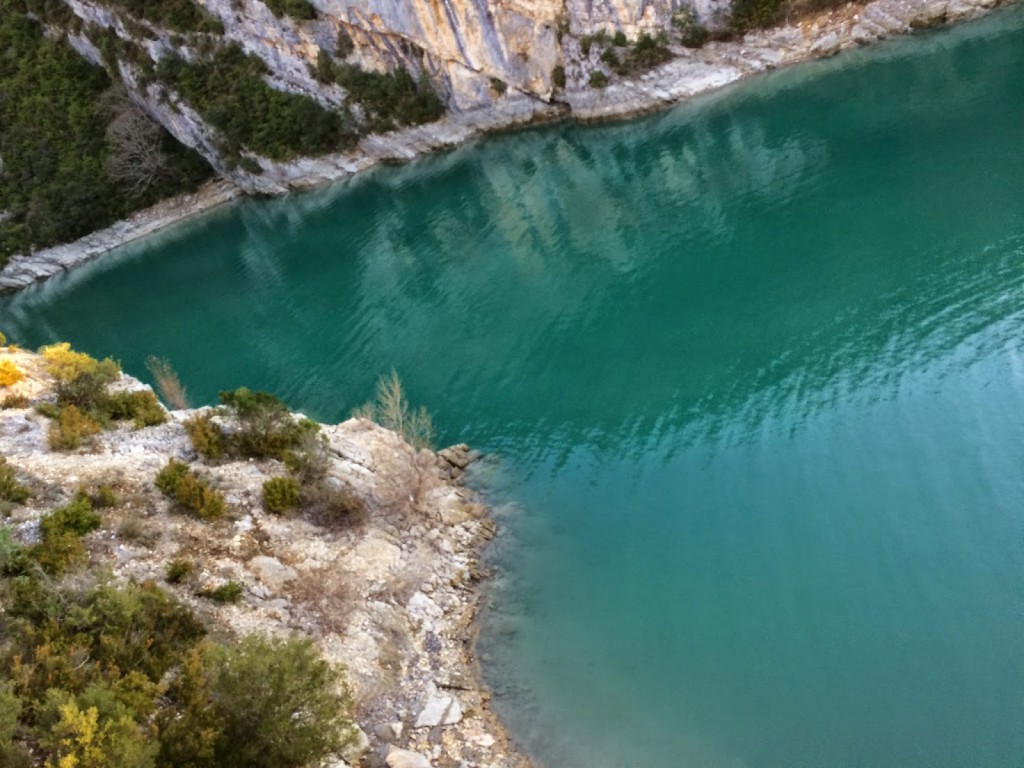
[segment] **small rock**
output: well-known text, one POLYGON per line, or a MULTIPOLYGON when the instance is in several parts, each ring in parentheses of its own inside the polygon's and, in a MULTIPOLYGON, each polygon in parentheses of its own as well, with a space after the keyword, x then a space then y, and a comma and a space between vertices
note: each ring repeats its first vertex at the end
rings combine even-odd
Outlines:
POLYGON ((460 722, 463 715, 460 703, 454 696, 435 693, 428 701, 416 719, 415 727, 419 728, 443 725, 451 725, 460 722))
POLYGON ((342 749, 340 754, 345 761, 351 764, 358 764, 363 755, 369 750, 370 745, 370 741, 366 733, 357 725, 354 725, 356 738, 354 742, 342 749))
POLYGON ((296 578, 298 574, 294 569, 281 563, 277 558, 261 555, 253 558, 249 561, 249 568, 263 584, 267 585, 272 590, 277 591, 286 583, 296 578))
POLYGON ((823 56, 830 56, 838 53, 841 47, 841 41, 838 34, 834 32, 830 32, 815 42, 811 47, 811 52, 823 56))
POLYGON ((389 751, 386 758, 386 762, 389 768, 431 768, 430 763, 423 755, 410 751, 392 747, 389 751))

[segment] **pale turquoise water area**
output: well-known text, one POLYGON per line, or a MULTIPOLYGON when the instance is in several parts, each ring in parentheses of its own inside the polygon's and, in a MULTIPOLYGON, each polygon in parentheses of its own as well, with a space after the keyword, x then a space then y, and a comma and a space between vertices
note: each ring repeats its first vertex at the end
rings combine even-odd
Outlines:
POLYGON ((1024 765, 1024 13, 1014 10, 971 24, 767 76, 652 118, 600 127, 557 126, 499 137, 321 193, 234 205, 0 304, 0 328, 31 346, 64 337, 95 354, 117 356, 137 375, 150 352, 170 358, 199 402, 241 384, 272 390, 318 419, 338 420, 370 394, 376 374, 395 366, 415 401, 431 406, 445 442, 466 441, 494 455, 478 475, 499 506, 504 533, 490 554, 498 572, 480 646, 498 707, 522 746, 551 768, 853 767, 926 768, 1024 765))

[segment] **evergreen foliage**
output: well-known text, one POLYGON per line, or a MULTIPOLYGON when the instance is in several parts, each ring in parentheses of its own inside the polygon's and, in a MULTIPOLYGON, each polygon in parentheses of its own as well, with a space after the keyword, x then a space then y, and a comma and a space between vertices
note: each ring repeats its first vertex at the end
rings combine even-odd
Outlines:
MULTIPOLYGON (((321 658, 309 640, 268 640, 251 637, 229 646, 211 641, 196 616, 151 582, 116 584, 94 579, 59 579, 39 545, 23 549, 5 529, 0 532, 0 765, 93 768, 233 768, 237 766, 280 766, 298 768, 317 764, 352 738, 351 700, 336 671, 321 658)), ((92 525, 86 503, 79 496, 63 511, 50 516, 44 537, 76 537, 92 525)))
POLYGON ((335 81, 347 90, 351 99, 360 104, 365 114, 365 129, 371 132, 381 132, 391 130, 398 126, 423 124, 437 120, 444 114, 444 104, 424 72, 417 80, 402 66, 388 73, 369 72, 350 64, 335 64, 335 81))
POLYGON ((279 18, 287 16, 298 21, 312 20, 317 18, 317 12, 314 6, 307 0, 263 0, 274 15, 279 18))
POLYGON ((0 156, 4 160, 0 178, 0 210, 7 214, 0 223, 0 267, 11 255, 74 239, 106 225, 161 198, 192 189, 210 173, 205 164, 160 129, 162 147, 168 159, 165 171, 153 186, 132 193, 110 175, 107 164, 111 151, 105 131, 112 118, 105 106, 113 85, 102 68, 88 63, 63 40, 45 37, 41 23, 28 14, 52 23, 70 23, 69 11, 63 3, 38 0, 0 0, 0 125, 0 156))
POLYGON ((224 28, 221 21, 192 0, 103 0, 108 4, 126 12, 137 18, 143 19, 178 32, 191 32, 223 34, 224 28))
POLYGON ((276 477, 265 481, 262 487, 263 505, 269 511, 276 514, 284 514, 299 506, 302 500, 302 486, 297 479, 290 477, 276 477))
POLYGON ((187 467, 185 463, 172 459, 160 470, 155 479, 155 484, 162 493, 203 520, 210 521, 217 519, 224 514, 226 507, 224 495, 219 491, 212 488, 187 467))
POLYGON ((311 97, 274 90, 263 79, 267 68, 259 58, 245 53, 237 43, 218 46, 207 58, 189 62, 174 55, 165 56, 156 67, 156 78, 174 88, 220 133, 225 154, 238 160, 246 150, 280 161, 303 155, 318 155, 351 146, 357 138, 340 113, 326 109, 311 97))
POLYGON ((25 502, 31 494, 29 488, 18 481, 14 469, 4 457, 0 457, 0 502, 7 502, 15 504, 20 504, 25 502))

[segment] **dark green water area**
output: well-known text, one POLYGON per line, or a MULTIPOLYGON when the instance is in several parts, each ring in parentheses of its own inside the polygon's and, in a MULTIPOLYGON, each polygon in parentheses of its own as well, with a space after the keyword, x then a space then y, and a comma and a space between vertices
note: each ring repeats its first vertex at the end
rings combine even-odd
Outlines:
POLYGON ((27 346, 65 338, 95 355, 113 355, 140 377, 150 353, 170 359, 199 403, 239 384, 269 390, 320 421, 340 420, 371 395, 377 374, 396 368, 413 399, 433 412, 444 444, 463 440, 492 455, 476 476, 495 504, 504 531, 489 555, 497 569, 479 647, 498 708, 521 746, 550 768, 955 768, 1024 765, 1024 12, 1009 9, 970 25, 902 40, 766 76, 646 119, 594 127, 563 125, 505 135, 313 194, 235 204, 0 303, 0 327, 27 346))

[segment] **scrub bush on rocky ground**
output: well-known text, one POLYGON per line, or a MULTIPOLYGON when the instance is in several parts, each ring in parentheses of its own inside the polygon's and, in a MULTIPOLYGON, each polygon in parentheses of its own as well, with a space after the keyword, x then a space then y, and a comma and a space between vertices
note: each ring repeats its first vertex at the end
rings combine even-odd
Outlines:
POLYGON ((37 410, 44 415, 55 419, 48 432, 49 445, 56 450, 71 450, 81 446, 106 427, 117 421, 132 420, 137 428, 161 424, 166 421, 166 413, 150 390, 110 393, 107 387, 120 375, 120 366, 110 358, 101 361, 73 350, 66 342, 43 347, 40 352, 45 362, 47 371, 56 379, 56 405, 42 404, 37 410))
MULTIPOLYGON (((136 768, 278 766, 289 768, 317 765, 352 738, 351 700, 337 670, 324 661, 309 640, 245 638, 238 642, 215 642, 192 612, 151 582, 114 582, 97 573, 78 573, 64 580, 41 559, 39 546, 19 546, 6 528, 0 531, 0 766, 87 766, 91 768, 136 768)), ((46 519, 46 536, 77 536, 93 528, 94 518, 81 496, 46 519)))
POLYGON ((262 485, 262 495, 264 507, 269 511, 276 514, 284 514, 294 509, 300 505, 302 500, 302 487, 297 479, 290 477, 276 477, 268 480, 262 485))
POLYGON ((274 459, 284 463, 290 476, 270 479, 264 489, 264 502, 268 510, 278 513, 301 507, 314 521, 321 523, 351 523, 360 520, 363 510, 361 502, 344 488, 327 476, 329 464, 327 443, 319 424, 304 418, 297 418, 275 395, 243 388, 220 393, 221 406, 213 411, 196 415, 183 424, 197 453, 210 461, 246 459, 274 459))
POLYGON ((9 502, 15 504, 20 504, 25 502, 30 496, 30 491, 28 487, 18 481, 15 470, 4 457, 0 457, 0 502, 9 502))
POLYGON ((155 484, 162 493, 203 520, 210 521, 220 518, 226 510, 226 503, 223 493, 212 488, 183 462, 172 459, 160 470, 155 479, 155 484))
POLYGON ((0 387, 10 387, 24 379, 24 374, 12 360, 4 359, 0 361, 0 387))

